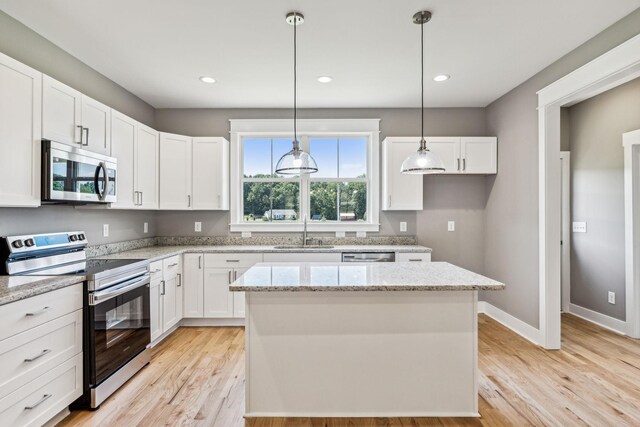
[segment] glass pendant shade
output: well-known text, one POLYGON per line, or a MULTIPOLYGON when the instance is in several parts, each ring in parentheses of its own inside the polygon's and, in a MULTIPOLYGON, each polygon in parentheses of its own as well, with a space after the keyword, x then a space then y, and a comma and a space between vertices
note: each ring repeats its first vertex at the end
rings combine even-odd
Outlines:
POLYGON ((422 141, 419 149, 404 160, 401 167, 401 173, 406 174, 433 174, 445 172, 444 164, 440 158, 426 148, 424 141, 422 141))
POLYGON ((314 159, 307 153, 301 150, 297 141, 294 140, 293 149, 280 158, 276 166, 276 173, 283 175, 296 175, 314 173, 318 171, 317 165, 314 159))

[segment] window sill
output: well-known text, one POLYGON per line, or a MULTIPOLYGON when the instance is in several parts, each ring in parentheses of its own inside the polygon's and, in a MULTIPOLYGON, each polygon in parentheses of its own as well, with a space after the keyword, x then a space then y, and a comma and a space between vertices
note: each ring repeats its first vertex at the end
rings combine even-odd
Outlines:
MULTIPOLYGON (((241 232, 245 231, 254 232, 263 232, 267 233, 274 232, 303 232, 304 227, 302 223, 282 223, 278 224, 268 223, 232 223, 230 226, 230 232, 241 232)), ((307 231, 312 232, 325 232, 329 233, 338 231, 345 232, 356 232, 360 231, 373 232, 379 232, 380 224, 364 223, 341 224, 331 223, 307 223, 307 231)))

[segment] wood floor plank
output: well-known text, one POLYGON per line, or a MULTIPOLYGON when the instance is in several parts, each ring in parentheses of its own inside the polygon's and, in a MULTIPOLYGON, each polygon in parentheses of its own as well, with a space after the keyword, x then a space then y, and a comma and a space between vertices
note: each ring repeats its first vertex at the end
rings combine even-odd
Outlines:
POLYGON ((264 418, 244 420, 244 336, 242 328, 180 328, 153 350, 151 363, 104 403, 98 411, 75 411, 58 425, 63 427, 90 426, 128 427, 135 426, 260 427, 341 427, 518 426, 640 426, 640 342, 622 336, 570 315, 563 315, 562 351, 544 351, 486 316, 479 316, 479 406, 480 418, 355 418, 341 419, 319 418, 264 418))

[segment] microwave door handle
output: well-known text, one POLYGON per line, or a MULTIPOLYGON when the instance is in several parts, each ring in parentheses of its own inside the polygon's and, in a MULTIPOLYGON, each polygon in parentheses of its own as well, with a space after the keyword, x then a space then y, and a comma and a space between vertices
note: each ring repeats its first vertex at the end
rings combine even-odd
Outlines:
POLYGON ((100 174, 101 168, 102 170, 102 163, 97 166, 95 171, 94 182, 95 192, 98 197, 99 200, 102 200, 103 194, 101 194, 99 186, 100 174))
POLYGON ((97 168, 96 167, 95 179, 94 183, 95 187, 96 194, 97 194, 100 201, 104 201, 108 195, 110 188, 109 189, 110 182, 109 184, 108 170, 106 166, 105 162, 100 162, 97 168), (104 188, 101 194, 99 187, 99 182, 100 170, 102 170, 104 175, 104 188))

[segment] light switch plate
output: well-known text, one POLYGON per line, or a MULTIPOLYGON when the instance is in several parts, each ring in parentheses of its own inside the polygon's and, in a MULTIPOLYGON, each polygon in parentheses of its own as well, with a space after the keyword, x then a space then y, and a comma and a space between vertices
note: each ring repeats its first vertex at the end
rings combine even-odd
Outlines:
POLYGON ((366 238, 367 234, 366 231, 358 231, 356 234, 357 237, 360 238, 366 238))
POLYGON ((242 238, 250 238, 252 234, 250 233, 252 232, 242 232, 241 234, 242 238))
POLYGON ((403 222, 405 221, 401 222, 400 223, 400 232, 407 232, 407 222, 403 222))
POLYGON ((109 224, 103 224, 103 237, 108 237, 109 235, 109 224))
POLYGON ((450 232, 456 231, 455 230, 455 221, 448 221, 448 226, 447 230, 450 232))
POLYGON ((201 232, 202 230, 202 223, 200 222, 195 222, 194 227, 194 231, 197 232, 201 232))
POLYGON ((143 231, 144 233, 148 233, 148 222, 144 222, 143 227, 143 231))
POLYGON ((346 233, 343 231, 336 231, 335 233, 335 237, 340 238, 342 238, 346 236, 346 233))
POLYGON ((573 233, 586 233, 587 231, 587 226, 586 222, 574 222, 573 221, 572 226, 573 233))

